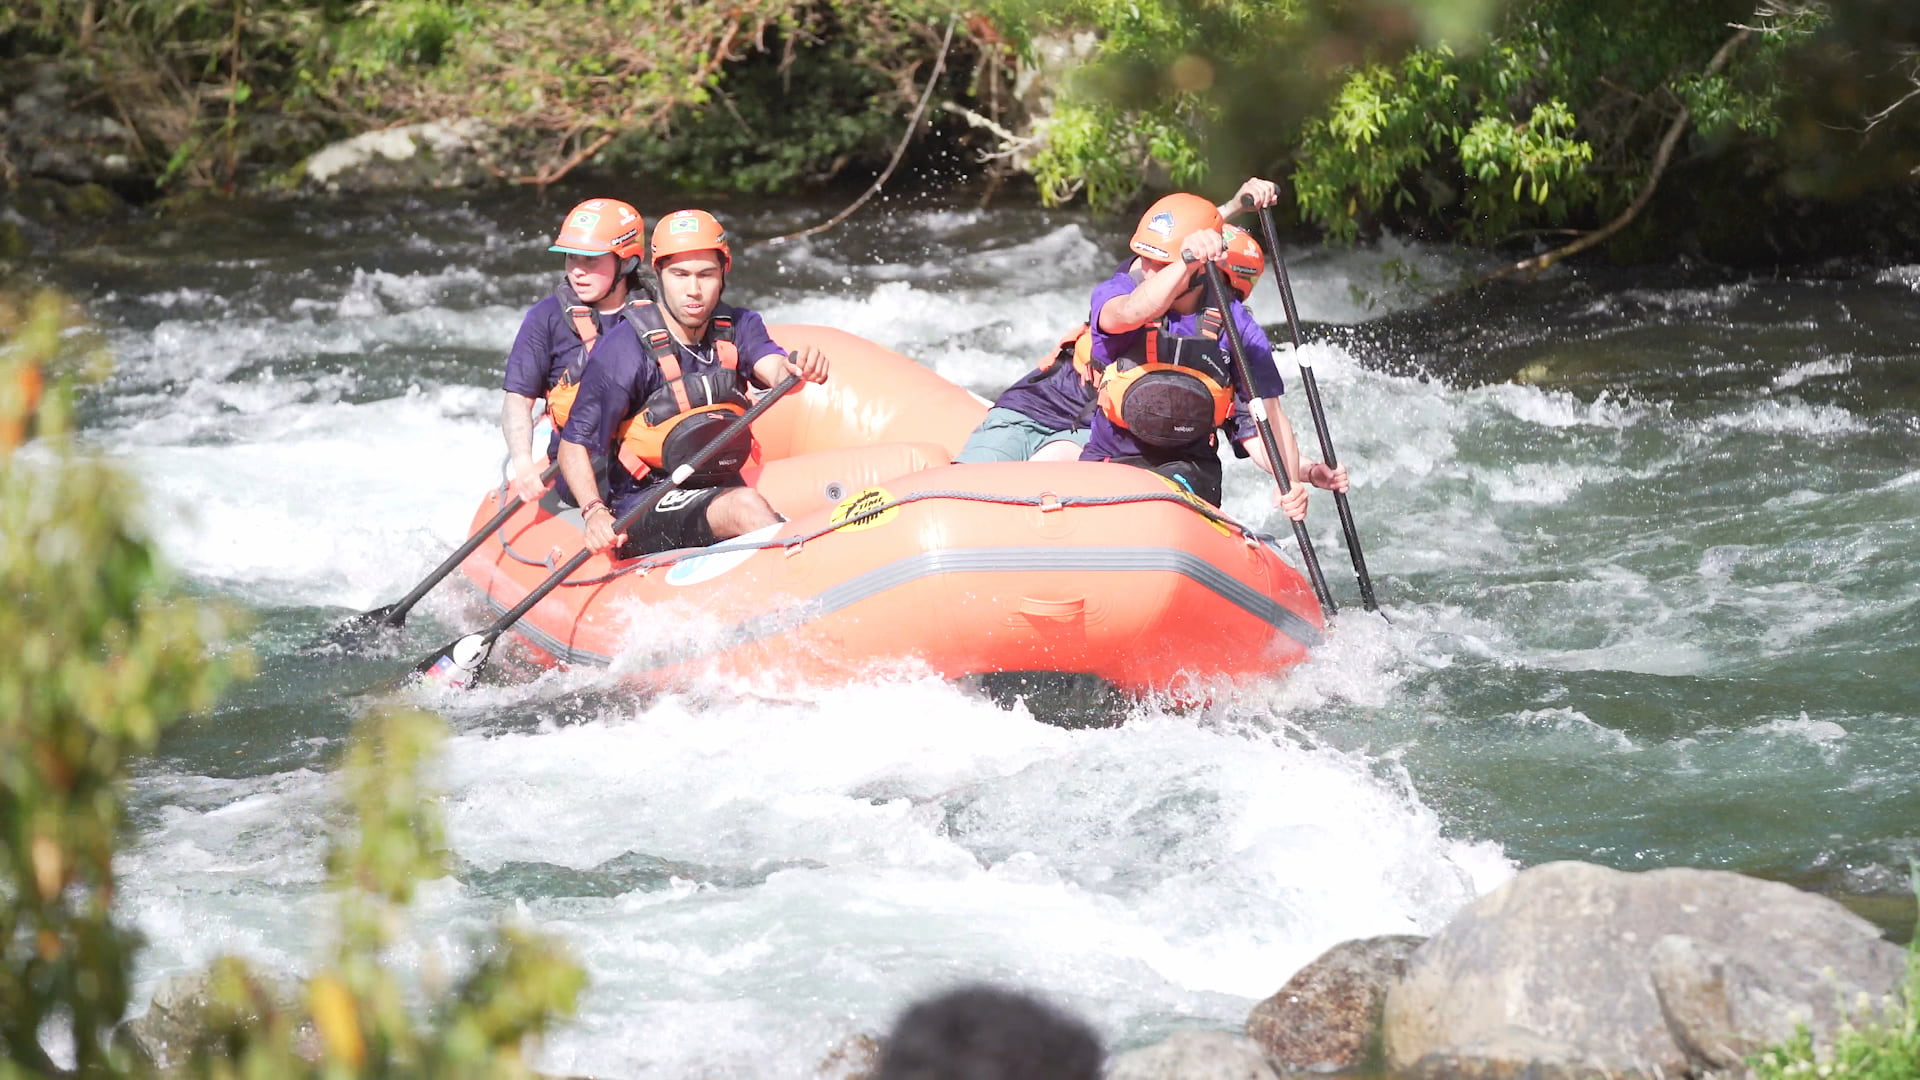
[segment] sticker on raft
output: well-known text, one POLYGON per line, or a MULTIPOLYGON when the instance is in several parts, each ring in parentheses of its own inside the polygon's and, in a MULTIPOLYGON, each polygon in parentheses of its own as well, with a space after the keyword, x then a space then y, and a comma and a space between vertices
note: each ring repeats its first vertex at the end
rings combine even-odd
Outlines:
POLYGON ((1233 535, 1232 530, 1216 518, 1210 515, 1216 508, 1201 498, 1185 484, 1171 477, 1157 472, 1153 474, 1188 502, 1203 512, 1204 520, 1223 535, 1229 536, 1233 535))
POLYGON ((718 577, 743 564, 761 549, 756 545, 775 536, 782 524, 777 522, 733 538, 709 548, 710 554, 693 557, 674 564, 663 577, 667 584, 675 586, 688 586, 703 583, 718 577))
POLYGON ((857 531, 877 527, 893 521, 900 514, 897 506, 874 513, 876 509, 894 501, 894 497, 884 489, 876 487, 864 490, 838 503, 830 518, 831 523, 842 531, 857 531))

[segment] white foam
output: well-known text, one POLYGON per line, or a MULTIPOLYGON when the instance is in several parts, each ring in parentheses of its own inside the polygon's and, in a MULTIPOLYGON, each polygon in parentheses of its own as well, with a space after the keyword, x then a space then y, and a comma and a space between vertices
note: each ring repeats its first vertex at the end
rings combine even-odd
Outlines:
POLYGON ((1641 748, 1626 733, 1598 724, 1580 710, 1565 706, 1544 709, 1522 710, 1514 715, 1515 722, 1524 727, 1542 728, 1561 733, 1574 735, 1592 742, 1608 750, 1619 752, 1636 752, 1641 748))
POLYGON ((1744 730, 1749 734, 1780 735, 1800 739, 1819 747, 1828 748, 1848 737, 1848 730, 1836 721, 1812 719, 1804 709, 1796 716, 1775 718, 1744 730))
POLYGON ((445 388, 368 405, 299 406, 266 413, 251 426, 255 442, 238 445, 152 445, 120 457, 146 494, 145 518, 171 561, 192 575, 264 601, 362 607, 403 591, 463 537, 479 497, 496 479, 503 450, 489 416, 497 406, 495 394, 468 388, 445 388))
MULTIPOLYGON (((1067 732, 994 707, 932 680, 903 680, 773 701, 612 703, 566 725, 450 740, 444 767, 449 845, 473 875, 515 864, 588 871, 633 852, 677 866, 677 877, 616 895, 537 895, 511 906, 535 926, 564 939, 593 975, 581 1020, 556 1035, 542 1061, 545 1068, 632 1075, 802 1075, 839 1037, 876 1028, 913 995, 965 978, 1015 979, 1089 1015, 1114 1037, 1165 1014, 1230 1024, 1307 960, 1338 940, 1383 932, 1426 932, 1512 870, 1495 849, 1450 840, 1398 769, 1264 732, 1264 727, 1148 712, 1118 730, 1067 732)), ((138 784, 139 801, 168 807, 127 858, 128 908, 166 944, 145 959, 142 985, 230 948, 295 971, 310 961, 325 906, 319 887, 331 781, 302 772, 250 781, 160 778, 138 784)), ((468 960, 463 936, 500 903, 448 881, 424 892, 418 936, 398 967, 416 973, 437 954, 468 960)))
POLYGON ((1852 359, 1845 357, 1834 357, 1795 364, 1774 378, 1773 386, 1779 390, 1800 385, 1811 379, 1825 376, 1845 374, 1852 370, 1852 359))
POLYGON ((1867 430, 1866 422, 1840 406, 1825 404, 1813 405, 1793 400, 1766 399, 1753 402, 1747 406, 1707 417, 1704 422, 1708 428, 1759 433, 1822 436, 1856 433, 1867 430))
POLYGON ((1879 273, 1874 279, 1877 283, 1903 286, 1920 294, 1920 265, 1905 265, 1887 269, 1879 273))

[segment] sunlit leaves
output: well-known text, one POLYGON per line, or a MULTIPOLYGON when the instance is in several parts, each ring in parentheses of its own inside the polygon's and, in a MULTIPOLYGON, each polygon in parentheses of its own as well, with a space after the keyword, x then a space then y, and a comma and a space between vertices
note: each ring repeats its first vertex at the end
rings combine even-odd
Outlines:
MULTIPOLYGON (((185 713, 206 707, 243 656, 210 663, 205 648, 222 634, 218 620, 196 605, 179 602, 147 539, 130 523, 137 493, 124 477, 77 452, 67 431, 68 391, 56 377, 42 395, 0 394, 0 425, 16 432, 36 428, 41 438, 26 450, 0 444, 0 651, 0 955, 0 1052, 27 1069, 44 1069, 38 1029, 48 1017, 61 1017, 71 1031, 82 1070, 115 1067, 105 1036, 126 1008, 127 972, 136 939, 112 920, 113 855, 122 822, 121 790, 130 757, 150 751, 164 728, 185 713)), ((69 366, 63 349, 72 315, 64 305, 44 295, 27 304, 0 296, 0 383, 18 387, 23 370, 56 371, 69 366)))
MULTIPOLYGON (((0 813, 0 1077, 61 1075, 39 1042, 49 1020, 69 1033, 79 1075, 108 1078, 150 1075, 152 1070, 108 1038, 125 1015, 136 937, 115 918, 113 857, 124 825, 124 789, 134 756, 151 752, 166 727, 211 705, 224 683, 250 666, 244 650, 208 655, 226 633, 219 615, 180 595, 136 524, 138 490, 111 467, 80 452, 70 435, 66 375, 98 367, 98 352, 67 305, 45 294, 28 301, 0 292, 0 575, 0 813)), ((235 958, 216 962, 190 1072, 206 1078, 531 1077, 522 1044, 572 1013, 585 976, 551 944, 511 926, 473 945, 478 960, 458 981, 404 988, 388 962, 417 883, 444 873, 441 825, 428 768, 445 735, 439 719, 412 711, 374 711, 358 723, 343 775, 356 830, 340 839, 329 861, 340 899, 337 943, 299 993, 290 997, 235 958), (302 1044, 302 1026, 311 1029, 318 1046, 302 1044)))

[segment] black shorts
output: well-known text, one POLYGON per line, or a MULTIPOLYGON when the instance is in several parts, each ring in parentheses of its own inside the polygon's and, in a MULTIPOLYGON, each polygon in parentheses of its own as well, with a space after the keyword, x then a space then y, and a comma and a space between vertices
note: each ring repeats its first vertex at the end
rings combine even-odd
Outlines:
POLYGON ((1206 442, 1195 446, 1166 452, 1116 457, 1112 461, 1148 469, 1172 480, 1203 500, 1217 507, 1221 501, 1223 490, 1223 467, 1217 452, 1206 442))
MULTIPOLYGON (((731 488, 743 486, 739 480, 730 483, 706 488, 680 488, 669 490, 627 530, 628 538, 618 551, 618 557, 629 558, 670 550, 708 546, 718 541, 708 518, 708 510, 714 499, 731 488)), ((615 509, 616 517, 622 516, 634 503, 615 509)), ((656 493, 651 489, 633 501, 636 503, 656 493)))

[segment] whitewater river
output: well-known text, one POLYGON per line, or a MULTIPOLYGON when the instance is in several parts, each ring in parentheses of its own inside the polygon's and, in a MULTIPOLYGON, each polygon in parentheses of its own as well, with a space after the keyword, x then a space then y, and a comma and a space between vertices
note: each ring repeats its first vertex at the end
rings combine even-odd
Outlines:
MULTIPOLYGON (((1428 931, 1525 864, 1577 857, 1631 870, 1683 864, 1743 870, 1838 894, 1903 936, 1913 919, 1903 882, 1920 836, 1920 267, 1843 267, 1791 275, 1573 275, 1468 305, 1423 306, 1468 265, 1459 255, 1395 246, 1293 253, 1296 285, 1378 587, 1394 623, 1360 613, 1330 500, 1317 503, 1311 527, 1337 596, 1352 606, 1313 659, 1290 676, 1194 715, 1141 710, 1116 730, 1066 730, 912 674, 828 692, 713 686, 685 696, 642 697, 591 671, 491 687, 454 702, 412 693, 453 725, 440 776, 455 872, 423 890, 415 937, 395 962, 416 974, 466 963, 473 934, 505 917, 564 939, 592 976, 579 1018, 545 1045, 543 1070, 621 1076, 801 1076, 849 1034, 878 1031, 913 998, 964 979, 1005 980, 1044 992, 1090 1018, 1117 1049, 1183 1026, 1238 1027, 1250 1006, 1325 947, 1352 936, 1428 931)), ((261 675, 173 734, 139 773, 120 904, 148 936, 137 990, 233 950, 295 973, 325 946, 324 848, 341 818, 333 772, 351 723, 415 657, 486 621, 472 594, 451 583, 424 602, 392 656, 312 659, 299 644, 343 615, 395 600, 461 538, 477 499, 498 474, 499 369, 523 310, 552 286, 546 235, 569 198, 230 208, 123 230, 110 245, 62 252, 43 271, 86 300, 117 354, 118 372, 84 401, 86 432, 144 481, 154 533, 192 591, 245 612, 261 675)), ((1119 227, 1074 213, 899 207, 781 250, 753 244, 826 212, 720 207, 743 242, 729 300, 872 337, 990 395, 1049 348, 1120 253, 1119 227)), ((1266 520, 1267 480, 1243 462, 1228 464, 1227 509, 1266 520)), ((1281 307, 1265 281, 1253 306, 1273 328, 1281 307)))

